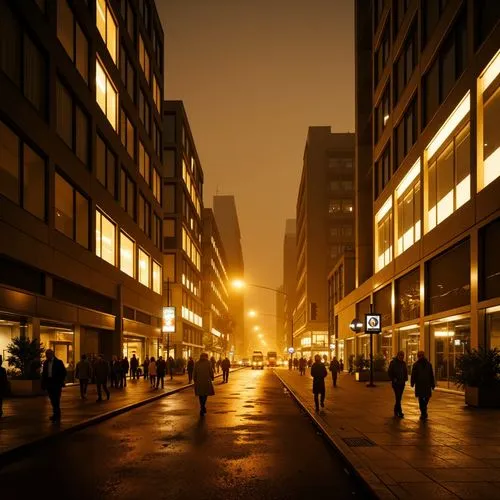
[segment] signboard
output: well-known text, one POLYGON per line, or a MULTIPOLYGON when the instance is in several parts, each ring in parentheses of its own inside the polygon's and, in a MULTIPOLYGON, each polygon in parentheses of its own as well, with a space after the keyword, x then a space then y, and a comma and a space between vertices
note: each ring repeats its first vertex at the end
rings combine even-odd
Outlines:
POLYGON ((292 354, 296 351, 295 350, 293 347, 290 347, 288 350, 289 353, 292 354))
POLYGON ((175 333, 175 306, 169 306, 167 307, 163 307, 163 316, 162 333, 175 333))
POLYGON ((381 324, 381 314, 373 313, 365 314, 365 332, 369 334, 378 334, 382 331, 381 324))

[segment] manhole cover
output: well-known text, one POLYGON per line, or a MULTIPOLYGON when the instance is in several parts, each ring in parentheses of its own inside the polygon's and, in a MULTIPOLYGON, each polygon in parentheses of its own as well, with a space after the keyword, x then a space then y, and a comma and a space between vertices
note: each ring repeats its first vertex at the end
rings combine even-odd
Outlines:
POLYGON ((343 441, 350 447, 369 447, 376 446, 376 444, 370 440, 366 438, 362 438, 355 437, 351 438, 343 438, 343 441))

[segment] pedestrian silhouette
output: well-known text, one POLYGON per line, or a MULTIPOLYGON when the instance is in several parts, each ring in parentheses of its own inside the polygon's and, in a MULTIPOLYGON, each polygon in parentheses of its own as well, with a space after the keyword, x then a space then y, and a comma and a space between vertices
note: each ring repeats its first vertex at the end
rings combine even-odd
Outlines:
POLYGON ((211 363, 208 358, 208 354, 202 353, 198 362, 196 362, 193 373, 195 395, 198 396, 200 404, 200 416, 202 417, 207 413, 206 407, 207 397, 216 394, 213 386, 214 372, 211 363))
POLYGON ((329 368, 332 375, 333 388, 337 386, 337 382, 338 374, 340 371, 340 364, 336 357, 337 356, 334 356, 330 364, 329 368))
POLYGON ((420 420, 427 420, 428 416, 427 407, 433 391, 435 388, 435 382, 433 370, 431 363, 426 359, 424 351, 418 351, 417 356, 417 361, 413 364, 411 376, 411 386, 415 388, 415 397, 417 397, 419 401, 419 406, 421 414, 420 420))
POLYGON ((324 380, 327 375, 327 371, 325 365, 321 361, 321 356, 317 354, 315 357, 315 361, 311 368, 311 375, 313 378, 313 391, 316 411, 319 411, 319 405, 324 408, 325 392, 326 394, 325 384, 324 380), (322 399, 319 402, 319 397, 322 399))
POLYGON ((396 357, 392 359, 389 365, 388 372, 389 377, 391 380, 395 397, 394 416, 403 418, 404 416, 401 403, 405 385, 408 380, 408 374, 406 362, 404 360, 404 351, 399 351, 396 357))

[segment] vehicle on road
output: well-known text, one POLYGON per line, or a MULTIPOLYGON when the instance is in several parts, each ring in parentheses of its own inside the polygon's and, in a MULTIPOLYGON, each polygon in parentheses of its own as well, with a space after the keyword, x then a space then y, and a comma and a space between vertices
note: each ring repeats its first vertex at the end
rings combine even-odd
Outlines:
POLYGON ((240 366, 247 367, 251 366, 251 362, 249 358, 242 358, 238 363, 240 366))
POLYGON ((252 357, 252 370, 255 369, 264 369, 264 356, 262 352, 260 351, 254 351, 252 357))
POLYGON ((276 367, 277 365, 277 352, 273 351, 269 351, 267 354, 267 366, 270 367, 276 367))

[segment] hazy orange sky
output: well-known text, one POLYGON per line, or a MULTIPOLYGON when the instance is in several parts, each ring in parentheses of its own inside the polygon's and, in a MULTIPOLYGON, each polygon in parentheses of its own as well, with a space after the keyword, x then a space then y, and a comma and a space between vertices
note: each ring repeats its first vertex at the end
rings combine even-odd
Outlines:
MULTIPOLYGON (((307 129, 311 125, 331 125, 334 132, 354 131, 354 0, 155 0, 165 33, 165 99, 179 99, 184 101, 205 177, 204 204, 211 207, 214 193, 235 194, 240 223, 247 281, 277 288, 282 281, 282 249, 285 219, 295 217, 295 206, 307 129)), ((274 312, 274 296, 255 290, 246 294, 247 305, 268 312, 274 312)), ((270 328, 275 321, 269 318, 270 328)))

